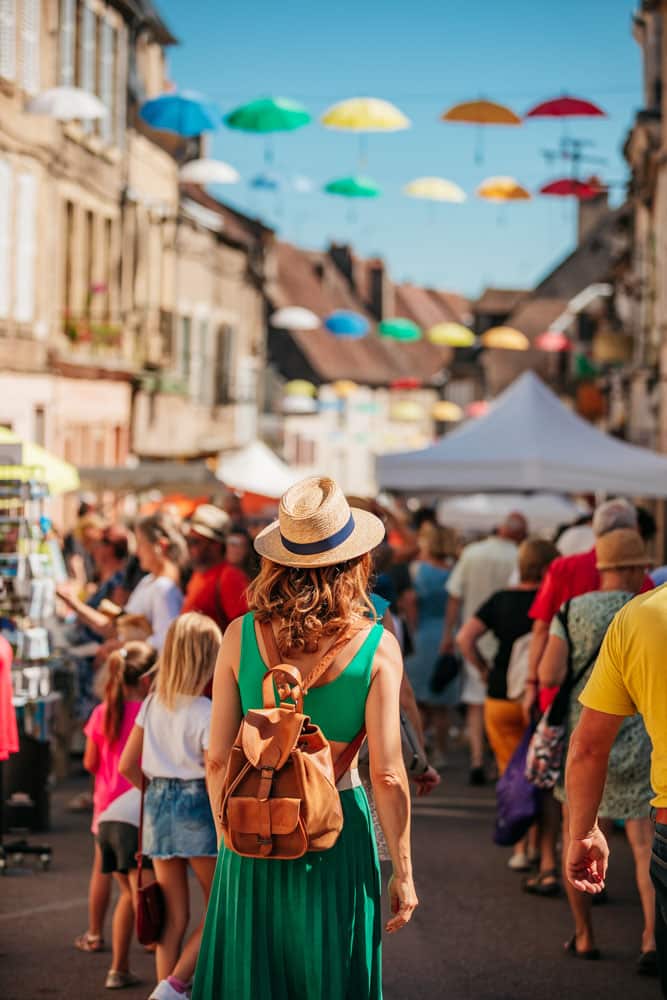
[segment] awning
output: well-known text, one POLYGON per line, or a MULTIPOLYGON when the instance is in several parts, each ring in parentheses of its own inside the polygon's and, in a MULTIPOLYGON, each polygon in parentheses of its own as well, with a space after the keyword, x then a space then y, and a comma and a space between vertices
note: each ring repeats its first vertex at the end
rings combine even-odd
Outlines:
POLYGON ((138 493, 156 490, 174 492, 196 496, 209 492, 214 493, 220 490, 220 484, 213 473, 203 461, 185 463, 170 461, 140 462, 136 467, 96 467, 80 468, 79 473, 82 489, 123 493, 138 493))

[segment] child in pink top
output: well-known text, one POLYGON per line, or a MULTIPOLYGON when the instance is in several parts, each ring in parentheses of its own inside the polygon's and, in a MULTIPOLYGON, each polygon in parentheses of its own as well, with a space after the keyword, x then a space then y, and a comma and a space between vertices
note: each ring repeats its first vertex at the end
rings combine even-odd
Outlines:
MULTIPOLYGON (((86 743, 83 765, 94 777, 94 809, 91 829, 94 835, 98 834, 99 818, 113 802, 133 787, 119 772, 118 765, 121 754, 140 708, 143 695, 140 678, 155 664, 157 656, 155 649, 146 643, 133 641, 112 653, 107 661, 108 679, 105 690, 104 702, 94 709, 85 727, 86 743)), ((103 866, 103 855, 96 836, 94 861, 89 888, 89 929, 75 940, 76 947, 84 951, 100 951, 103 947, 102 926, 108 902, 111 882, 110 868, 103 866)))

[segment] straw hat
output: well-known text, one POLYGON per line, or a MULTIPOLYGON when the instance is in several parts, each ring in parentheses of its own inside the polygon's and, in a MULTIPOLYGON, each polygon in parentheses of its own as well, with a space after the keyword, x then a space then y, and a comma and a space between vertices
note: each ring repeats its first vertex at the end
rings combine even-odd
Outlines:
POLYGON ((629 567, 644 567, 653 565, 653 560, 647 556, 642 538, 636 530, 629 528, 623 528, 608 532, 597 539, 595 544, 596 560, 596 566, 599 571, 629 567))
POLYGON ((202 504, 196 508, 188 524, 188 533, 194 533, 198 535, 221 543, 225 541, 228 532, 231 519, 226 512, 210 504, 202 504))
POLYGON ((278 519, 262 531, 255 539, 255 549, 262 556, 281 565, 296 567, 330 566, 360 556, 374 549, 383 539, 385 531, 382 521, 372 513, 349 505, 338 485, 328 477, 310 477, 292 486, 281 498, 278 519))

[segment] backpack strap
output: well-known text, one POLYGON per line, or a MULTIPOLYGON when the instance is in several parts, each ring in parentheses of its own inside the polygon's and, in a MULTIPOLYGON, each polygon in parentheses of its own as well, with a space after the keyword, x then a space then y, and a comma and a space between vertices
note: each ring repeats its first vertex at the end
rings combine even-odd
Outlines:
MULTIPOLYGON (((305 682, 300 685, 304 696, 327 671, 340 651, 350 640, 355 630, 349 628, 344 630, 337 640, 328 648, 317 665, 311 672, 305 682)), ((270 620, 259 623, 271 669, 284 664, 278 648, 270 620)))

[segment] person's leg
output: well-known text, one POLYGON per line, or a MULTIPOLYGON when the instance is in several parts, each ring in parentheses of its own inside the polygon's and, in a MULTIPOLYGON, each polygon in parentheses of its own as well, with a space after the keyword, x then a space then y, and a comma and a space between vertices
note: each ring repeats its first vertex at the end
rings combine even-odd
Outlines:
POLYGON ((551 790, 550 790, 543 793, 541 806, 539 847, 540 851, 540 871, 552 871, 558 869, 557 848, 558 837, 561 829, 561 805, 555 798, 551 790))
POLYGON ((654 830, 652 821, 647 817, 639 819, 629 819, 625 821, 625 831, 633 853, 635 864, 635 875, 641 902, 644 919, 644 925, 641 941, 641 952, 655 951, 655 912, 656 908, 655 891, 652 884, 650 875, 651 853, 654 830))
POLYGON ((193 978, 200 947, 206 911, 210 894, 217 858, 213 857, 196 857, 189 860, 203 894, 205 903, 204 915, 183 948, 180 956, 171 973, 177 979, 184 983, 189 983, 193 978))
POLYGON ((430 709, 430 717, 433 728, 434 748, 433 758, 435 767, 442 766, 446 761, 446 757, 448 745, 449 713, 447 706, 437 706, 430 709))
POLYGON ((189 899, 187 873, 187 861, 182 858, 159 859, 154 857, 153 864, 156 878, 164 894, 165 910, 165 922, 163 932, 156 948, 156 972, 158 981, 165 979, 172 971, 180 955, 183 939, 189 920, 189 899))
POLYGON ((563 881, 566 891, 568 901, 575 925, 575 936, 574 947, 579 953, 592 951, 596 948, 594 938, 592 919, 592 897, 575 889, 567 878, 565 867, 569 843, 569 821, 568 808, 564 804, 563 809, 562 857, 563 861, 563 881))
POLYGON ((483 704, 467 704, 467 725, 470 753, 470 763, 471 771, 482 770, 484 761, 484 725, 483 704))
POLYGON ((113 878, 118 884, 120 892, 113 915, 112 928, 112 955, 111 970, 124 973, 129 972, 129 954, 134 926, 134 908, 131 888, 127 875, 115 871, 113 878))
POLYGON ((102 855, 98 843, 94 840, 94 855, 89 884, 88 897, 88 928, 86 932, 75 939, 76 948, 86 951, 98 951, 102 948, 103 940, 104 923, 110 899, 112 876, 102 872, 102 855))

